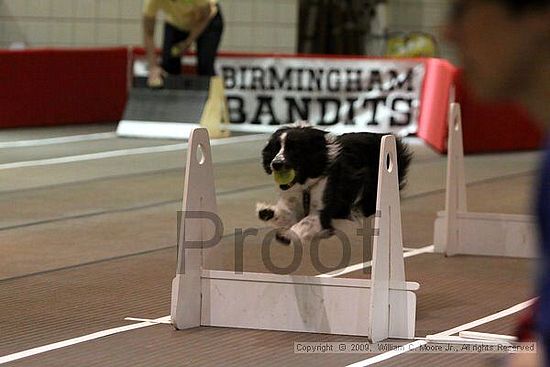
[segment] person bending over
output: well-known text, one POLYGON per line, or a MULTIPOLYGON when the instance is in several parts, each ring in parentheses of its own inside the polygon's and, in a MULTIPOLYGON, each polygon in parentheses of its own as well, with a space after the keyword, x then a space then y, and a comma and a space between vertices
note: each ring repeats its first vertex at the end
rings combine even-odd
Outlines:
POLYGON ((177 75, 181 73, 181 56, 195 41, 198 61, 198 75, 215 76, 214 63, 223 31, 223 20, 219 5, 216 0, 145 0, 143 7, 143 20, 144 42, 149 69, 148 85, 153 86, 162 86, 162 77, 165 73, 177 75), (154 37, 156 18, 160 10, 165 14, 164 34, 161 63, 159 66, 155 53, 155 44, 154 37))

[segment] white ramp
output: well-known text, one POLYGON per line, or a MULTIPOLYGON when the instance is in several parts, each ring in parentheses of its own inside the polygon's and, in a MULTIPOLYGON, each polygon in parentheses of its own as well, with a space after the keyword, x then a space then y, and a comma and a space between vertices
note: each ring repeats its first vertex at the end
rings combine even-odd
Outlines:
POLYGON ((118 124, 116 132, 118 136, 124 137, 143 138, 179 139, 187 140, 195 128, 206 127, 211 137, 216 138, 228 137, 230 133, 222 123, 229 124, 229 120, 223 82, 220 77, 179 76, 166 76, 164 89, 152 89, 147 86, 145 77, 134 77, 134 86, 130 91, 122 120, 118 124))

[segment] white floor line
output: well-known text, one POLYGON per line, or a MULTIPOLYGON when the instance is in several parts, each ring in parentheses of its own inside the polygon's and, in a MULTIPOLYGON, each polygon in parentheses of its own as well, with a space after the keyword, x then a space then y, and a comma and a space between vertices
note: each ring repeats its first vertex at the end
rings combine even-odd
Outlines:
MULTIPOLYGON (((327 273, 316 275, 316 277, 324 278, 328 278, 335 277, 346 274, 356 271, 371 267, 372 265, 372 261, 365 262, 349 266, 343 269, 340 269, 327 273)), ((420 248, 408 251, 404 251, 404 258, 406 258, 426 253, 434 253, 434 245, 431 245, 420 248)))
MULTIPOLYGON (((61 157, 28 161, 24 161, 0 164, 0 170, 4 170, 28 167, 33 167, 60 164, 110 158, 127 156, 143 154, 158 153, 182 150, 188 148, 188 143, 179 143, 167 145, 146 147, 109 151, 61 157)), ((244 136, 216 139, 212 139, 211 146, 235 144, 239 143, 262 140, 265 140, 265 135, 249 135, 244 136)))
POLYGON ((513 314, 523 310, 530 306, 535 302, 536 298, 533 298, 529 300, 516 305, 496 313, 474 321, 456 327, 433 335, 434 337, 439 336, 449 336, 458 333, 462 331, 468 330, 473 328, 496 320, 513 314))
MULTIPOLYGON (((87 335, 35 348, 0 357, 0 365, 6 363, 54 350, 93 340, 123 332, 160 324, 170 324, 170 315, 154 319, 148 319, 128 317, 124 320, 137 321, 141 323, 106 330, 87 335)), ((433 246, 427 246, 416 250, 404 253, 404 257, 409 257, 433 251, 433 246)), ((336 270, 337 274, 335 275, 321 274, 331 277, 342 274, 346 274, 336 270)))
POLYGON ((29 147, 49 145, 67 143, 89 141, 107 139, 114 138, 117 136, 115 132, 105 132, 103 133, 84 134, 78 135, 62 136, 58 137, 37 139, 27 140, 23 140, 0 142, 0 149, 8 148, 29 147))
MULTIPOLYGON (((119 333, 138 329, 151 326, 157 324, 150 322, 142 322, 140 323, 124 326, 106 330, 75 338, 39 347, 0 357, 0 365, 47 352, 59 349, 73 345, 93 340, 101 338, 119 333)), ((165 318, 154 319, 153 321, 162 320, 165 318)))
POLYGON ((128 321, 147 322, 157 324, 171 324, 170 316, 165 316, 165 317, 157 319, 136 318, 134 317, 125 317, 124 320, 128 321))
MULTIPOLYGON (((479 326, 516 313, 532 305, 536 298, 534 298, 488 316, 456 327, 433 335, 435 337, 437 336, 448 337, 453 334, 479 326)), ((394 350, 380 354, 375 356, 346 366, 347 367, 363 367, 372 365, 408 352, 428 343, 430 340, 419 340, 406 344, 398 350, 394 350)))
MULTIPOLYGON (((141 321, 140 323, 102 331, 80 337, 59 342, 0 357, 0 364, 2 364, 73 345, 112 335, 119 333, 155 325, 169 323, 170 315, 155 319, 125 318, 128 320, 141 321)), ((527 301, 491 315, 485 317, 433 335, 447 336, 505 317, 518 312, 530 306, 536 299, 531 299, 527 301)), ((415 349, 429 342, 426 340, 417 340, 403 346, 398 350, 389 351, 378 355, 346 366, 347 367, 360 367, 369 366, 387 360, 415 349)), ((370 262, 365 262, 330 273, 317 275, 320 276, 333 277, 351 272, 357 270, 357 267, 362 265, 371 266, 370 262)), ((426 253, 433 252, 433 245, 424 247, 404 253, 404 257, 410 257, 426 253)))

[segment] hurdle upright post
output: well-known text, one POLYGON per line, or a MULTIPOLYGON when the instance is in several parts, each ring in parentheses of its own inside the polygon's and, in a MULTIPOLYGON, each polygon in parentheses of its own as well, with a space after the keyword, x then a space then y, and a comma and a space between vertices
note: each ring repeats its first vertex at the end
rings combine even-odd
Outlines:
POLYGON ((414 314, 409 307, 409 296, 405 292, 391 296, 390 288, 406 286, 404 266, 402 233, 396 143, 395 136, 387 135, 382 138, 380 152, 376 210, 373 240, 373 260, 371 280, 372 284, 372 294, 370 300, 370 329, 369 333, 371 341, 376 342, 386 339, 391 335, 406 338, 414 338, 414 314), (411 323, 411 314, 413 318, 411 323))
POLYGON ((454 255, 458 244, 459 238, 458 212, 467 212, 466 189, 464 166, 463 137, 460 104, 451 102, 448 117, 448 147, 446 190, 445 208, 447 215, 445 220, 446 232, 444 243, 435 243, 435 252, 446 252, 447 255, 454 255))
POLYGON ((192 131, 187 154, 184 184, 183 205, 179 225, 177 266, 176 275, 172 282, 171 315, 172 324, 178 329, 197 327, 201 325, 201 279, 203 259, 203 245, 205 241, 209 241, 216 238, 216 227, 212 220, 212 215, 216 215, 217 211, 212 160, 208 132, 206 128, 197 128, 192 131))

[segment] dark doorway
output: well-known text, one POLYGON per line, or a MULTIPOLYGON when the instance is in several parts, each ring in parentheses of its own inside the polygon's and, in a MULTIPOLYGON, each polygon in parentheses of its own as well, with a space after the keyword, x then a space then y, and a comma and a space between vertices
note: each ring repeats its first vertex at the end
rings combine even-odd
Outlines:
POLYGON ((385 24, 383 24, 382 29, 377 31, 377 10, 379 5, 386 1, 374 0, 300 0, 299 17, 298 53, 320 54, 367 55, 367 45, 372 37, 383 37, 385 32, 385 24))

